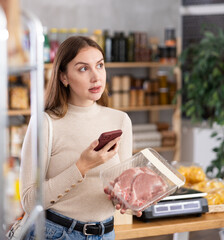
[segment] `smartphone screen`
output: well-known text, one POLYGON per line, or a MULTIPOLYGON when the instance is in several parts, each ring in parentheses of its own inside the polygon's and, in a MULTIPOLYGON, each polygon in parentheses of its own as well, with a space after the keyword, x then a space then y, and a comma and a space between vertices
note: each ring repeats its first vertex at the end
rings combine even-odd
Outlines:
MULTIPOLYGON (((99 143, 94 150, 97 151, 98 151, 104 147, 107 143, 116 138, 122 135, 122 130, 115 130, 113 131, 105 132, 101 134, 98 140, 99 140, 99 143)), ((115 146, 114 144, 108 151, 112 150, 115 146)))

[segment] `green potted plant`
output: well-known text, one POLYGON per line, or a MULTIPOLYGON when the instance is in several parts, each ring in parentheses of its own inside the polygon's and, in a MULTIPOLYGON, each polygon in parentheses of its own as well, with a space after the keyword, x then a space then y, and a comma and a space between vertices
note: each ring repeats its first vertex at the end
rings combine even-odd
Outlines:
POLYGON ((183 70, 183 86, 179 93, 183 95, 182 110, 186 116, 191 119, 192 122, 196 123, 200 123, 206 120, 210 126, 218 125, 220 130, 222 130, 220 135, 220 131, 214 130, 211 136, 217 140, 217 147, 212 148, 216 155, 216 157, 207 168, 207 174, 212 177, 224 178, 224 30, 218 29, 216 33, 209 31, 204 32, 202 40, 198 43, 191 45, 183 51, 179 58, 179 63, 183 70))

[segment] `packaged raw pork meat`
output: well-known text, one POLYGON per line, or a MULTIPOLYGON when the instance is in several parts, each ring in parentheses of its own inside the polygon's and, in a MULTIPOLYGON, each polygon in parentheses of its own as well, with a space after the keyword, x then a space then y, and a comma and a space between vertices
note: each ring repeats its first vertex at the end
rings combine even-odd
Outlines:
POLYGON ((133 215, 134 214, 139 211, 143 211, 151 205, 156 203, 165 197, 175 192, 177 188, 179 188, 185 184, 185 177, 182 175, 160 155, 154 150, 150 148, 147 148, 134 155, 130 158, 116 165, 106 169, 101 172, 101 178, 104 184, 104 191, 112 196, 112 200, 115 205, 120 204, 123 208, 132 210, 133 215))

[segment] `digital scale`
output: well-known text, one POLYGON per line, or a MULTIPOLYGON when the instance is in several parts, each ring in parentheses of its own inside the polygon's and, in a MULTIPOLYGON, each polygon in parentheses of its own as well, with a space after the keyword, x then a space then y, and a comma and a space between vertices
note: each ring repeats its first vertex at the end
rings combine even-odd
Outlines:
POLYGON ((208 194, 192 189, 184 188, 180 188, 173 194, 167 197, 166 197, 155 205, 153 205, 148 208, 142 212, 142 216, 137 219, 144 221, 148 221, 151 219, 169 217, 177 216, 194 215, 199 216, 203 213, 208 212, 208 206, 207 199, 203 197, 207 195, 208 194))

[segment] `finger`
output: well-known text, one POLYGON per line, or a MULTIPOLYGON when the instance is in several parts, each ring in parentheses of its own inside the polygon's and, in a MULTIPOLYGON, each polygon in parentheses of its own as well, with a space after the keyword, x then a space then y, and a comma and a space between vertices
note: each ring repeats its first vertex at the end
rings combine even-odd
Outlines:
POLYGON ((122 207, 121 206, 120 204, 116 204, 115 208, 118 210, 122 207))
POLYGON ((139 210, 136 214, 137 217, 141 217, 142 216, 142 212, 140 211, 139 210))
POLYGON ((114 149, 113 150, 113 151, 118 152, 119 147, 119 143, 118 141, 115 145, 114 149))
POLYGON ((125 214, 126 210, 122 208, 120 211, 121 214, 125 214))
POLYGON ((112 200, 112 198, 109 194, 107 197, 108 197, 108 200, 112 200))
POLYGON ((120 140, 120 137, 118 137, 112 140, 108 143, 105 145, 103 149, 107 151, 112 147, 115 145, 115 149, 116 147, 117 142, 120 140))
POLYGON ((94 140, 90 145, 89 148, 90 150, 94 150, 95 148, 99 143, 99 141, 98 140, 94 140))
POLYGON ((108 187, 105 187, 104 190, 105 194, 110 194, 110 191, 108 187))

